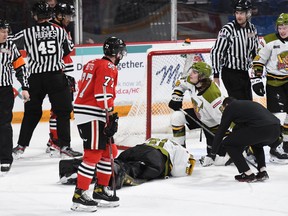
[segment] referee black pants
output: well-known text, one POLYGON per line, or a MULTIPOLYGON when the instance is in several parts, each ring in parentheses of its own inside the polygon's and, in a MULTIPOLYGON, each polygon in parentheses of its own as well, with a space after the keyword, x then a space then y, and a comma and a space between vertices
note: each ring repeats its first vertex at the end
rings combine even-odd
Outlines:
POLYGON ((278 139, 280 134, 280 125, 268 125, 260 127, 248 127, 238 128, 231 133, 224 139, 222 143, 225 147, 226 150, 240 173, 246 172, 250 169, 243 155, 242 154, 245 147, 251 146, 258 165, 258 170, 262 167, 266 167, 264 149, 262 148, 266 145, 272 146, 278 139))
POLYGON ((222 70, 222 75, 221 75, 223 83, 226 89, 229 96, 235 98, 239 100, 252 100, 252 95, 250 78, 248 72, 249 71, 231 69, 229 68, 223 67, 222 70))
POLYGON ((25 103, 24 117, 22 121, 18 143, 20 145, 25 146, 29 146, 32 135, 37 125, 41 118, 42 114, 42 104, 44 99, 47 94, 53 110, 57 116, 57 130, 59 141, 59 147, 70 146, 71 137, 70 136, 70 114, 72 110, 71 95, 67 80, 63 72, 54 73, 46 72, 47 73, 35 74, 31 74, 28 81, 30 86, 29 92, 30 94, 30 101, 25 103))
POLYGON ((0 87, 0 163, 3 164, 3 163, 7 163, 11 164, 13 160, 12 154, 13 142, 13 133, 11 124, 12 118, 12 111, 14 104, 14 97, 13 90, 12 86, 3 87, 0 87))

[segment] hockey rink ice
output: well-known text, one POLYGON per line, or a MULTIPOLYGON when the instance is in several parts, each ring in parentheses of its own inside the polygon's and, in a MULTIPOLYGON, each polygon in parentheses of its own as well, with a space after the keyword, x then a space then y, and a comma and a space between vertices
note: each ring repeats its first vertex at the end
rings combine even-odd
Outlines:
MULTIPOLYGON (((199 135, 189 138, 187 142, 187 149, 193 154, 197 161, 194 171, 190 177, 173 178, 151 181, 138 186, 126 187, 116 191, 120 199, 120 206, 116 208, 99 208, 96 213, 74 212, 70 210, 74 186, 63 185, 59 184, 58 165, 60 158, 50 158, 45 152, 48 135, 48 122, 38 124, 31 142, 30 146, 19 160, 15 160, 10 172, 6 175, 0 177, 0 216, 39 216, 45 215, 49 216, 82 215, 119 216, 174 216, 178 215, 185 216, 253 216, 288 216, 288 165, 270 164, 268 150, 265 147, 267 164, 267 169, 270 179, 265 182, 247 183, 240 183, 235 181, 233 176, 237 174, 236 166, 232 165, 226 167, 220 166, 201 167, 198 160, 206 152, 204 142, 199 143, 199 135)), ((82 151, 82 144, 76 128, 72 122, 72 148, 82 151)), ((14 146, 16 146, 20 128, 20 124, 14 124, 14 146)), ((93 185, 89 188, 92 194, 93 185)), ((251 166, 252 171, 256 169, 251 166)))

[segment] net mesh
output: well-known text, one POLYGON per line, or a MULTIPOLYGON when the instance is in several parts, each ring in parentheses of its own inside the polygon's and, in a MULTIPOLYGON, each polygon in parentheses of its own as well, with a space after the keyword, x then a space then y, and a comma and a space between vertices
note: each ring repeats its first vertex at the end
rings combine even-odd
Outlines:
MULTIPOLYGON (((211 49, 189 49, 177 48, 179 49, 159 50, 148 50, 147 55, 147 72, 142 80, 146 80, 142 84, 139 94, 126 117, 121 117, 119 124, 119 129, 115 137, 115 141, 119 146, 130 147, 142 143, 149 137, 167 138, 172 137, 172 129, 170 123, 170 117, 173 111, 168 106, 175 83, 177 79, 186 74, 189 68, 194 62, 203 61, 211 65, 210 57, 209 53, 211 49)), ((266 97, 258 97, 253 91, 253 100, 261 104, 266 108, 266 97)), ((186 93, 183 102, 183 108, 187 108, 192 106, 190 99, 186 93)), ((227 94, 223 84, 220 79, 220 89, 227 94)))
MULTIPOLYGON (((161 50, 157 51, 153 50, 148 51, 148 57, 150 54, 151 57, 147 67, 148 69, 143 80, 145 80, 142 85, 139 95, 133 104, 127 116, 122 118, 119 122, 119 129, 115 137, 115 140, 118 145, 130 147, 143 142, 147 137, 164 137, 166 138, 172 136, 172 129, 170 125, 170 116, 173 111, 168 106, 175 83, 181 76, 185 75, 188 69, 194 61, 204 61, 208 63, 210 62, 209 54, 208 50, 201 52, 191 54, 191 52, 195 52, 195 50, 189 49, 176 49, 167 51, 163 54, 161 50), (147 100, 151 102, 151 106, 147 105, 147 100), (149 64, 151 69, 149 72, 149 64), (149 87, 147 89, 147 83, 149 87), (150 72, 151 76, 148 75, 150 72)), ((191 106, 191 104, 187 95, 185 95, 183 104, 184 108, 191 106)))

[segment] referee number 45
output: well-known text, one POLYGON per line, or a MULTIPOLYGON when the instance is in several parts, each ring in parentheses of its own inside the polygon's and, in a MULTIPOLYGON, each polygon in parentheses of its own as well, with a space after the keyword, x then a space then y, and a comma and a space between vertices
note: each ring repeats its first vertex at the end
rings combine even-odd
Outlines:
POLYGON ((55 54, 56 52, 56 41, 41 41, 38 46, 38 50, 41 54, 42 55, 48 55, 55 54))

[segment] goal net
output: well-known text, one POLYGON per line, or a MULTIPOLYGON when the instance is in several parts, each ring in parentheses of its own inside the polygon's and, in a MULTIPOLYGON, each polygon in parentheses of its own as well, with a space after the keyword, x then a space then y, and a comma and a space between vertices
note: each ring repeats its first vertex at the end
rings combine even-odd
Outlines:
MULTIPOLYGON (((179 47, 175 49, 165 49, 161 50, 149 49, 147 52, 147 72, 142 80, 144 80, 140 90, 139 96, 132 106, 127 116, 120 119, 119 124, 119 129, 114 138, 116 143, 122 148, 134 146, 141 143, 150 137, 165 138, 172 138, 172 129, 170 125, 170 117, 173 111, 168 106, 175 83, 179 78, 187 73, 189 67, 196 61, 204 61, 210 64, 210 57, 209 55, 210 49, 195 49, 183 47, 179 47)), ((189 102, 189 98, 184 96, 184 108, 191 106, 189 102)))

